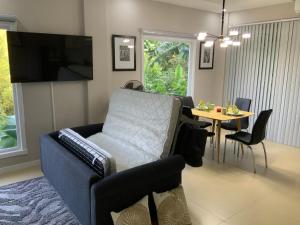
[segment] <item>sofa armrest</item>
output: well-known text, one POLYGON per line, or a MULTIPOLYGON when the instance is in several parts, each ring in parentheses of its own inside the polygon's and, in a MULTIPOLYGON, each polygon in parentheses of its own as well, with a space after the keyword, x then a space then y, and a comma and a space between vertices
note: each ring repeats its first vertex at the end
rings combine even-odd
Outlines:
POLYGON ((73 130, 77 133, 81 135, 82 137, 86 138, 97 133, 102 132, 102 129, 104 124, 102 123, 100 124, 96 124, 83 126, 72 128, 72 130, 73 130))
POLYGON ((64 201, 75 214, 82 224, 87 225, 91 224, 90 212, 91 214, 90 204, 91 198, 90 192, 92 184, 100 180, 99 176, 83 162, 57 142, 52 136, 56 136, 57 132, 47 135, 45 135, 40 138, 41 164, 42 170, 45 176, 64 200, 64 201))
POLYGON ((185 166, 185 162, 181 156, 170 156, 170 157, 130 169, 115 174, 105 178, 100 182, 98 182, 92 186, 91 195, 92 225, 106 224, 107 225, 113 224, 110 214, 111 211, 119 211, 131 205, 139 200, 143 197, 153 192, 158 192, 158 193, 167 191, 176 187, 181 183, 181 173, 185 166))

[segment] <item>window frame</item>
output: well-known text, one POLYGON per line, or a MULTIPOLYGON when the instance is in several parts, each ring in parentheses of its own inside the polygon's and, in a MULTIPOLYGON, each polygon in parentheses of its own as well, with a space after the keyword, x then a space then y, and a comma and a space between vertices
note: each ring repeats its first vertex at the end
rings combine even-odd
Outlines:
POLYGON ((180 41, 187 42, 190 46, 189 63, 188 68, 189 66, 188 79, 187 88, 187 92, 186 96, 192 96, 194 99, 195 93, 195 77, 196 69, 195 65, 197 46, 197 42, 194 38, 190 38, 178 37, 171 35, 158 35, 142 34, 141 41, 141 53, 142 57, 141 76, 141 80, 144 84, 145 73, 144 75, 144 40, 151 39, 149 40, 168 41, 180 41))
MULTIPOLYGON (((13 86, 13 91, 14 107, 16 123, 17 145, 17 146, 10 148, 5 148, 0 150, 0 159, 17 156, 21 155, 25 155, 28 153, 27 148, 25 132, 25 125, 24 112, 22 84, 18 83, 16 84, 12 84, 13 86)), ((6 17, 0 16, 0 29, 2 29, 10 31, 16 31, 17 29, 17 22, 15 17, 6 17)))

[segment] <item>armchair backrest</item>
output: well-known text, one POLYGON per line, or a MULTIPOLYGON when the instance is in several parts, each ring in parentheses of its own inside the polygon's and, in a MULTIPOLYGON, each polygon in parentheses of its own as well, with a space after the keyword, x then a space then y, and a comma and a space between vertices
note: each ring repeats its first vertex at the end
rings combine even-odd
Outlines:
POLYGON ((164 158, 168 156, 170 152, 178 120, 181 110, 181 102, 176 97, 142 92, 135 91, 124 89, 119 89, 114 92, 110 100, 108 114, 107 114, 103 129, 103 133, 123 143, 128 143, 149 154, 151 154, 158 158, 164 158))

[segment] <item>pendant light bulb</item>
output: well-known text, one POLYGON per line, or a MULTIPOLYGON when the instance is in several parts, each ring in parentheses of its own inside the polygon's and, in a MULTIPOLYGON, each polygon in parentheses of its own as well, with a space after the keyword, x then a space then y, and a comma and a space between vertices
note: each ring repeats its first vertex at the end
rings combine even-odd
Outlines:
POLYGON ((204 45, 205 47, 209 48, 213 46, 214 42, 212 41, 206 41, 204 45))
POLYGON ((228 46, 229 45, 225 42, 222 42, 220 45, 221 48, 227 48, 228 46))
POLYGON ((207 36, 207 33, 203 32, 200 32, 198 35, 197 39, 200 41, 204 41, 207 36))
POLYGON ((238 36, 239 34, 240 33, 236 30, 232 30, 230 31, 229 32, 229 36, 238 36))
POLYGON ((242 38, 247 39, 248 39, 252 36, 251 35, 250 33, 244 33, 242 36, 242 38))
POLYGON ((240 46, 241 44, 241 42, 239 41, 235 41, 231 44, 234 46, 240 46))

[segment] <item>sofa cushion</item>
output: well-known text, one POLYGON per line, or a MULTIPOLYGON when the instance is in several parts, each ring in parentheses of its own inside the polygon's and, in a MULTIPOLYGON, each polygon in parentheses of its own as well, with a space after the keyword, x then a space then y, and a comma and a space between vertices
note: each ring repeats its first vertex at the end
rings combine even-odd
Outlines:
POLYGON ((151 225, 151 220, 148 205, 148 196, 145 196, 145 197, 136 203, 118 213, 114 212, 111 213, 113 221, 114 221, 114 225, 151 225))
POLYGON ((116 168, 117 172, 118 172, 131 168, 151 162, 155 161, 159 159, 160 158, 156 156, 143 151, 134 146, 129 143, 123 142, 119 140, 102 133, 98 133, 94 135, 93 135, 87 139, 94 143, 102 149, 105 149, 105 151, 109 152, 114 158, 116 162, 116 168))
POLYGON ((172 96, 148 93, 123 89, 119 89, 114 92, 110 100, 108 113, 104 125, 102 133, 120 141, 125 145, 127 144, 144 153, 148 153, 149 155, 153 155, 157 158, 164 158, 168 156, 170 152, 181 107, 181 101, 172 96))
POLYGON ((116 167, 115 162, 112 156, 107 152, 102 149, 98 146, 86 139, 81 136, 77 133, 72 130, 67 128, 68 129, 63 129, 59 131, 59 135, 58 137, 63 144, 71 151, 80 158, 100 175, 102 178, 106 176, 116 172, 116 167))
POLYGON ((158 224, 161 225, 179 224, 182 225, 192 225, 191 219, 189 214, 185 196, 184 193, 183 188, 180 184, 180 186, 172 190, 162 193, 153 193, 154 200, 156 207, 158 219, 158 224))

